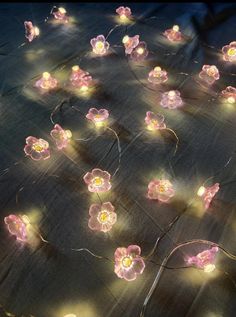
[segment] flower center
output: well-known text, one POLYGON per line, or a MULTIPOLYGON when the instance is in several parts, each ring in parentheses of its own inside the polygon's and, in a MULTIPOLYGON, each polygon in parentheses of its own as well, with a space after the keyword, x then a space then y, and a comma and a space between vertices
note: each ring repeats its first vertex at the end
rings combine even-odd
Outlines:
POLYGON ((175 91, 171 91, 169 93, 168 91, 168 96, 171 100, 172 99, 175 97, 175 91))
POLYGON ((123 267, 128 268, 133 264, 133 260, 131 256, 126 256, 122 259, 122 263, 123 267))
POLYGON ((95 177, 92 182, 93 182, 94 186, 100 187, 99 186, 103 185, 104 181, 103 178, 99 177, 95 177))
POLYGON ((208 264, 204 266, 204 272, 209 273, 211 272, 215 269, 215 265, 213 264, 208 264))
POLYGON ((43 151, 44 147, 41 145, 37 143, 36 143, 32 146, 33 150, 36 150, 34 151, 39 152, 43 151))
POLYGON ((50 77, 50 73, 46 72, 44 72, 43 75, 43 79, 48 80, 50 77))
POLYGON ((137 49, 137 53, 140 55, 142 55, 144 53, 144 49, 140 47, 140 48, 137 49))
POLYGON ((162 193, 166 191, 166 186, 162 184, 160 185, 158 185, 158 191, 162 193))
POLYGON ((227 99, 228 103, 232 104, 235 103, 235 98, 231 96, 232 97, 228 97, 227 99))
POLYGON ((207 74, 210 76, 214 76, 215 74, 215 69, 211 67, 207 70, 207 74))
POLYGON ((236 54, 236 48, 229 48, 227 52, 228 56, 235 56, 236 54))
POLYGON ((109 217, 109 213, 105 210, 101 211, 98 215, 98 220, 99 222, 104 224, 105 223, 107 222, 109 217))
POLYGON ((98 41, 95 46, 97 48, 95 49, 102 50, 104 47, 104 43, 100 41, 98 41))

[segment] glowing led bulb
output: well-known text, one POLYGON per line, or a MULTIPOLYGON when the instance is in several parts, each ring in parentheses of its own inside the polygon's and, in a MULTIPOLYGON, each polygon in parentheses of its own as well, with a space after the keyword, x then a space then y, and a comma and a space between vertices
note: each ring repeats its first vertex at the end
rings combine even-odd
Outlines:
POLYGON ((50 77, 50 73, 46 72, 45 71, 42 75, 44 79, 48 80, 50 77))
POLYGON ((72 67, 72 71, 76 71, 75 72, 79 70, 81 68, 77 65, 75 65, 72 67))
POLYGON ((61 14, 66 14, 66 12, 65 8, 61 7, 59 7, 58 10, 61 14))
POLYGON ((127 35, 123 37, 122 42, 124 44, 126 44, 129 40, 129 36, 127 35))
POLYGON ((156 72, 161 72, 161 67, 157 66, 154 68, 155 73, 156 72))
POLYGON ((96 168, 91 171, 92 172, 87 172, 83 178, 85 182, 88 186, 88 190, 91 192, 106 192, 110 190, 112 186, 110 182, 111 176, 107 171, 103 171, 100 169, 96 168))
POLYGON ((212 272, 215 268, 215 264, 214 263, 216 255, 219 249, 217 248, 219 247, 212 247, 212 248, 199 253, 196 256, 188 257, 185 260, 188 265, 195 265, 196 267, 204 270, 204 272, 208 273, 212 272))
POLYGON ((109 114, 108 110, 104 109, 99 109, 99 110, 95 108, 90 108, 88 114, 87 112, 86 118, 90 120, 94 123, 96 127, 101 127, 105 125, 106 125, 109 114))
POLYGON ((235 103, 235 98, 233 97, 228 97, 227 99, 228 103, 233 104, 235 103))
POLYGON ((208 264, 204 266, 204 272, 209 273, 215 270, 215 265, 213 264, 208 264))
POLYGON ((200 197, 202 197, 205 192, 206 188, 203 186, 201 186, 198 190, 197 195, 200 197))
POLYGON ((141 55, 144 53, 144 49, 141 47, 137 49, 137 53, 141 55))
POLYGON ((118 14, 121 21, 122 22, 130 21, 129 20, 129 19, 131 15, 131 11, 129 7, 124 7, 122 6, 116 9, 116 13, 118 14))
POLYGON ((175 97, 175 91, 169 91, 168 94, 169 97, 171 98, 175 97))
POLYGON ((98 35, 97 37, 90 40, 90 43, 92 47, 93 51, 96 55, 101 55, 101 56, 106 54, 107 53, 110 46, 111 45, 107 42, 105 37, 103 36, 105 35, 98 35))
POLYGON ((25 36, 28 40, 30 42, 34 40, 40 33, 40 32, 39 28, 33 25, 31 21, 26 21, 24 22, 25 30, 25 36))
POLYGON ((174 31, 177 32, 179 31, 179 26, 178 25, 174 25, 173 28, 174 31))

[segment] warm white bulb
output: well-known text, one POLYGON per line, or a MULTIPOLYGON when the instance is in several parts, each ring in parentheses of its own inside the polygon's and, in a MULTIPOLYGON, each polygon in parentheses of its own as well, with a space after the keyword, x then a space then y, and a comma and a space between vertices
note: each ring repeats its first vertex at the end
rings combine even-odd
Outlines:
POLYGON ((43 73, 43 78, 45 79, 49 79, 50 77, 50 73, 46 72, 43 73))
POLYGON ((178 25, 174 25, 173 28, 174 31, 177 32, 179 31, 179 26, 178 25))
POLYGON ((198 189, 197 195, 201 197, 205 192, 205 188, 206 187, 202 186, 198 189))
POLYGON ((156 72, 160 72, 161 71, 161 67, 158 66, 154 68, 155 73, 156 72))
POLYGON ((231 96, 232 97, 228 97, 227 99, 228 103, 232 104, 235 103, 235 98, 231 96))
POLYGON ((214 271, 215 267, 215 265, 213 264, 208 264, 204 266, 204 272, 209 273, 213 271, 214 271))
POLYGON ((127 35, 123 37, 122 42, 124 44, 128 42, 129 40, 129 36, 127 35))

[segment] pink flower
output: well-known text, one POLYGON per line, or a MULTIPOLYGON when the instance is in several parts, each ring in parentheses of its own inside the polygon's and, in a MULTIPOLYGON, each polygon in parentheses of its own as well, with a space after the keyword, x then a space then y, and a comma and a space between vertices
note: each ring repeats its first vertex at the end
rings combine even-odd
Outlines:
POLYGON ((102 55, 106 54, 110 46, 110 45, 106 40, 104 36, 105 35, 98 35, 97 37, 90 40, 90 43, 93 49, 93 52, 98 55, 102 55))
POLYGON ((177 42, 182 40, 182 35, 180 31, 179 32, 179 27, 178 25, 174 25, 171 29, 167 29, 164 33, 164 37, 165 35, 170 41, 177 42))
POLYGON ((87 90, 88 88, 91 84, 92 80, 92 76, 90 76, 88 72, 84 71, 77 65, 76 65, 72 67, 72 72, 70 78, 70 82, 71 80, 72 85, 83 90, 87 90))
POLYGON ((149 130, 156 130, 165 129, 166 127, 165 123, 164 122, 164 116, 160 114, 156 114, 150 111, 149 110, 146 114, 145 121, 147 125, 149 130))
POLYGON ((121 247, 117 248, 114 255, 115 261, 115 266, 114 271, 118 277, 124 279, 128 281, 131 281, 136 279, 138 275, 143 273, 145 266, 145 264, 142 257, 140 256, 141 252, 141 248, 139 246, 135 245, 131 245, 127 247, 129 248, 121 247))
POLYGON ((69 22, 69 18, 66 13, 67 13, 65 9, 63 7, 59 7, 56 11, 52 12, 53 15, 55 19, 65 23, 68 23, 69 22))
POLYGON ((171 90, 173 91, 166 92, 162 94, 162 98, 160 103, 162 107, 172 109, 178 108, 178 107, 182 106, 183 102, 181 97, 180 96, 180 92, 177 90, 171 90))
POLYGON ((132 60, 137 61, 137 62, 142 61, 148 56, 148 52, 146 43, 143 41, 141 41, 132 51, 130 56, 132 60))
POLYGON ((37 161, 42 159, 45 160, 49 158, 50 158, 50 156, 49 143, 43 139, 40 138, 38 139, 32 136, 30 136, 26 138, 26 144, 24 148, 24 151, 26 155, 31 157, 32 159, 37 161))
MULTIPOLYGON (((27 224, 21 216, 19 216, 11 214, 11 215, 8 216, 4 218, 4 221, 7 226, 8 230, 12 235, 16 236, 17 240, 25 242, 27 239, 27 224)), ((27 219, 27 217, 28 216, 23 216, 26 217, 25 219, 27 219)))
POLYGON ((139 43, 139 35, 136 35, 132 37, 130 37, 127 35, 122 39, 122 43, 124 44, 125 49, 125 53, 128 55, 132 53, 133 49, 137 47, 139 43))
POLYGON ((202 197, 204 204, 205 209, 208 209, 212 200, 216 194, 219 190, 220 188, 219 183, 215 183, 213 186, 209 187, 207 187, 201 186, 198 191, 198 196, 202 197))
POLYGON ((56 88, 58 83, 56 79, 51 76, 50 73, 46 72, 45 71, 42 75, 42 77, 35 83, 35 87, 40 88, 46 90, 48 90, 56 88))
POLYGON ((105 232, 107 232, 111 230, 112 226, 116 223, 117 219, 117 215, 114 211, 115 209, 113 205, 109 202, 105 202, 107 203, 97 204, 92 204, 90 207, 89 212, 90 218, 88 224, 88 225, 91 230, 95 230, 105 232))
POLYGON ((34 26, 33 25, 31 21, 26 21, 24 22, 25 30, 25 36, 28 40, 29 42, 33 41, 39 34, 39 30, 38 27, 34 26))
POLYGON ((195 256, 191 257, 189 257, 186 259, 186 263, 189 265, 194 265, 199 268, 204 270, 206 272, 212 272, 215 268, 214 262, 215 260, 216 254, 218 251, 219 250, 218 247, 212 247, 211 249, 203 251, 204 252, 199 253, 195 256))
POLYGON ((67 147, 67 146, 70 141, 71 136, 72 138, 72 134, 70 130, 66 130, 62 129, 62 128, 59 124, 55 124, 54 129, 52 129, 50 133, 51 137, 55 140, 57 148, 60 150, 67 147))
POLYGON ((227 45, 222 48, 223 58, 226 61, 232 62, 236 61, 236 41, 231 42, 229 45, 227 45))
POLYGON ((85 182, 88 186, 88 190, 91 192, 106 192, 110 190, 111 189, 111 185, 110 181, 111 175, 106 171, 102 171, 101 169, 95 168, 90 172, 86 173, 84 177, 83 178, 85 182))
POLYGON ((104 124, 108 118, 109 117, 109 113, 108 110, 104 109, 99 109, 99 110, 95 108, 90 108, 88 114, 87 113, 86 118, 90 120, 96 124, 94 125, 100 126, 104 124))
POLYGON ((235 88, 231 86, 227 86, 229 87, 225 87, 227 88, 221 92, 222 96, 226 99, 227 99, 228 102, 232 104, 235 103, 236 99, 236 88, 235 88))
POLYGON ((175 191, 172 184, 169 180, 161 179, 163 180, 155 179, 149 183, 148 186, 148 190, 147 197, 150 199, 156 199, 162 202, 168 202, 172 196, 173 197, 175 195, 175 191))
POLYGON ((128 7, 120 6, 120 7, 116 9, 116 13, 121 17, 119 18, 123 20, 129 18, 131 15, 131 9, 128 7))
POLYGON ((202 71, 199 74, 199 76, 202 80, 211 85, 212 84, 217 80, 220 78, 219 72, 216 66, 212 65, 205 65, 202 67, 202 71))
POLYGON ((148 77, 148 81, 152 83, 153 84, 160 84, 166 82, 168 80, 168 76, 166 71, 161 69, 161 67, 155 67, 150 73, 149 71, 148 77))

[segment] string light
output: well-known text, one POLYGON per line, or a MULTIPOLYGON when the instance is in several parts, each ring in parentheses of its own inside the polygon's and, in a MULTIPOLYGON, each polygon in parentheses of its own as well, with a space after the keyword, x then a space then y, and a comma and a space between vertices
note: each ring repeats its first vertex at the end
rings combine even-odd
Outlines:
POLYGON ((219 183, 215 183, 213 186, 207 187, 201 186, 198 190, 197 195, 202 198, 204 205, 205 209, 208 209, 212 200, 216 194, 219 190, 220 188, 219 183))
POLYGON ((137 62, 142 61, 148 56, 147 44, 143 41, 142 41, 140 42, 139 42, 137 46, 133 49, 130 55, 131 59, 137 62))
POLYGON ((150 111, 149 111, 147 112, 146 113, 145 122, 147 125, 147 129, 151 131, 159 130, 164 129, 166 129, 166 124, 164 122, 164 116, 160 114, 156 114, 150 111))
POLYGON ((125 35, 122 40, 123 45, 124 43, 125 50, 125 54, 130 55, 132 53, 133 49, 137 47, 139 43, 139 35, 136 35, 132 37, 130 37, 127 35, 125 35))
POLYGON ((96 168, 91 171, 92 172, 87 172, 83 178, 85 182, 88 186, 88 190, 91 192, 106 192, 110 190, 112 186, 111 185, 110 180, 111 176, 107 171, 103 171, 100 169, 96 168))
POLYGON ((55 19, 61 21, 59 22, 68 23, 69 21, 69 17, 67 16, 67 12, 65 8, 61 7, 57 8, 59 9, 53 11, 52 13, 55 19))
POLYGON ((110 46, 110 45, 106 40, 104 36, 105 35, 98 35, 97 37, 90 40, 90 43, 92 47, 93 51, 96 55, 101 55, 101 56, 106 54, 107 53, 110 46))
POLYGON ((6 225, 8 230, 11 234, 15 236, 18 241, 25 242, 27 241, 27 227, 29 223, 29 219, 26 215, 20 216, 12 214, 4 218, 4 221, 6 225))
POLYGON ((161 106, 165 108, 174 109, 179 107, 182 106, 183 102, 181 96, 180 97, 180 92, 177 90, 171 90, 171 91, 163 93, 162 95, 161 102, 160 101, 161 106))
POLYGON ((30 21, 26 21, 24 22, 25 32, 25 37, 29 40, 27 41, 32 42, 38 35, 39 37, 40 32, 39 28, 33 25, 34 24, 30 21))
POLYGON ((106 203, 98 204, 92 204, 90 207, 89 212, 90 218, 88 224, 89 228, 92 230, 107 232, 111 230, 113 225, 116 223, 117 219, 117 215, 114 210, 115 210, 114 206, 109 202, 104 202, 106 203))
POLYGON ((182 40, 182 35, 179 29, 179 26, 178 25, 174 25, 171 29, 167 29, 164 33, 164 36, 167 37, 168 40, 174 42, 178 42, 182 40))
POLYGON ((175 195, 175 191, 173 185, 169 180, 165 179, 153 179, 148 185, 148 189, 147 198, 154 200, 158 200, 162 202, 167 202, 175 195))
POLYGON ((101 127, 105 125, 106 125, 109 114, 108 110, 104 109, 102 109, 90 108, 88 113, 86 114, 86 118, 90 120, 94 123, 96 127, 101 127))
POLYGON ((204 270, 204 272, 208 273, 212 272, 215 268, 215 264, 214 263, 216 255, 219 249, 218 247, 212 247, 211 249, 203 251, 204 252, 199 253, 195 256, 191 257, 188 257, 186 260, 187 265, 195 265, 196 267, 204 270))
POLYGON ((69 130, 64 130, 59 124, 55 124, 54 128, 51 130, 50 134, 51 136, 54 140, 59 151, 60 149, 66 148, 72 137, 72 132, 69 130))
POLYGON ((126 280, 127 281, 132 281, 136 279, 138 275, 142 274, 145 268, 145 264, 142 257, 141 256, 141 248, 137 245, 131 245, 126 248, 124 247, 120 247, 116 249, 114 256, 115 262, 115 266, 114 271, 118 277, 126 280))
POLYGON ((154 85, 164 83, 168 80, 168 76, 167 71, 166 72, 163 68, 162 70, 161 67, 157 66, 150 72, 149 71, 148 77, 148 81, 154 85))
POLYGON ((43 139, 34 137, 32 136, 30 136, 26 138, 26 144, 24 148, 24 153, 25 151, 26 156, 30 156, 32 159, 37 161, 41 160, 45 160, 50 158, 50 154, 49 143, 43 139))
POLYGON ((217 80, 220 78, 219 72, 216 66, 214 65, 203 65, 202 70, 199 74, 199 77, 205 82, 210 85, 211 85, 217 80))
POLYGON ((225 61, 232 62, 236 61, 236 41, 234 41, 229 44, 230 45, 223 46, 222 50, 223 56, 223 58, 225 61))
POLYGON ((234 104, 236 101, 236 88, 231 86, 227 86, 229 87, 225 87, 227 88, 221 92, 222 97, 226 99, 226 101, 230 104, 234 104))
POLYGON ((35 87, 40 88, 44 90, 51 90, 57 87, 58 82, 57 81, 55 78, 53 78, 49 72, 45 72, 41 75, 43 76, 35 83, 35 87))

